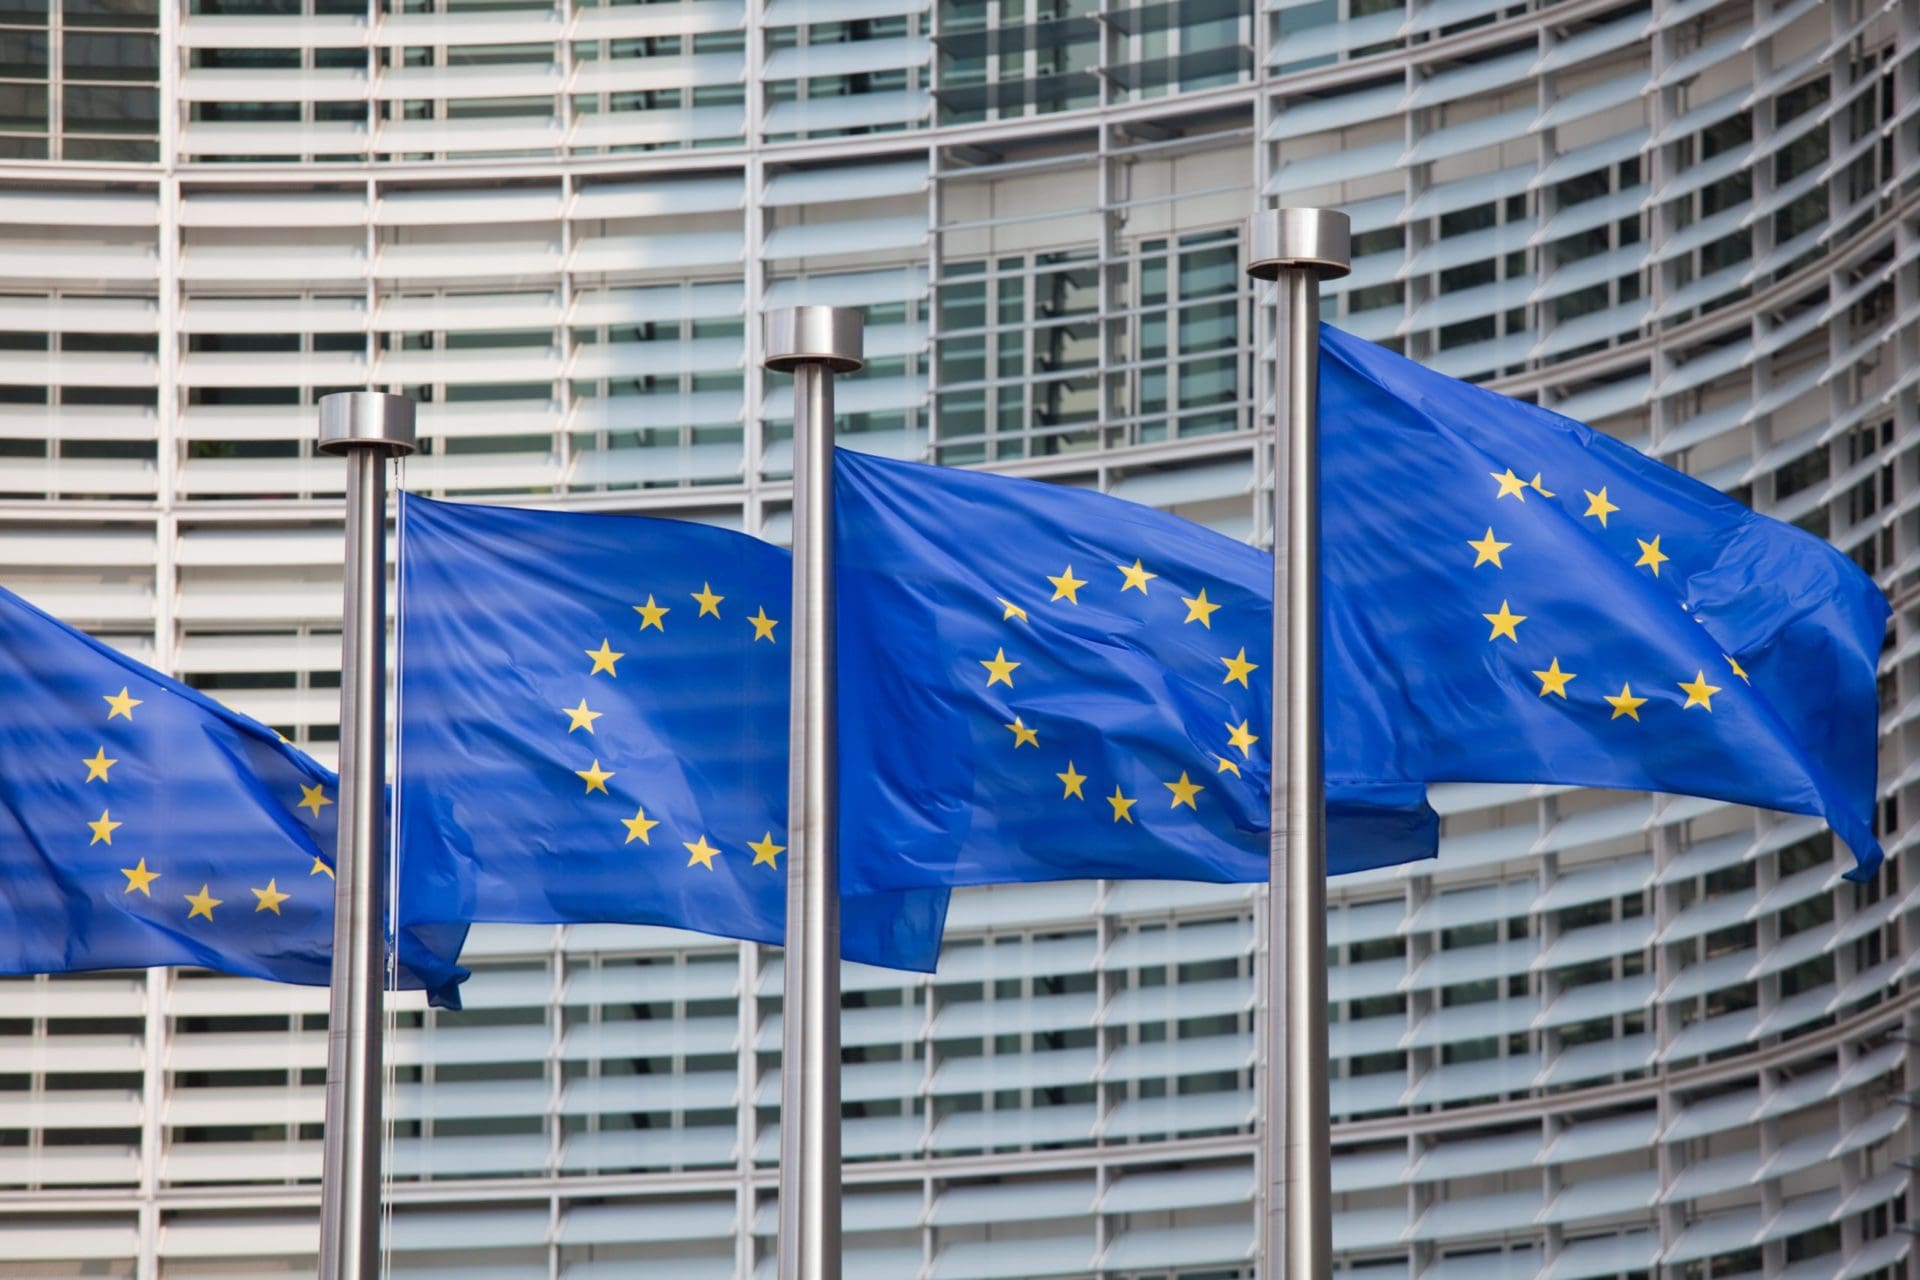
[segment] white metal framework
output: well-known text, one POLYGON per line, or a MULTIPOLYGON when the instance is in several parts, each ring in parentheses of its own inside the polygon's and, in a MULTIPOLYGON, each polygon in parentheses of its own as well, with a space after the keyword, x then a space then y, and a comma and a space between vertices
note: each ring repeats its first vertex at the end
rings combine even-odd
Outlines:
MULTIPOLYGON (((1551 788, 1448 786, 1440 861, 1339 881, 1331 917, 1337 1250, 1344 1270, 1425 1280, 1915 1276, 1911 1109, 1920 1071, 1914 823, 1920 757, 1920 0, 686 0, 633 4, 390 0, 0 0, 0 193, 0 581, 329 754, 336 734, 341 468, 311 449, 317 396, 372 384, 422 401, 410 485, 437 494, 681 515, 787 537, 787 397, 763 381, 758 312, 805 301, 864 307, 869 368, 839 385, 843 444, 1096 485, 1256 540, 1266 324, 1244 275, 1238 227, 1263 202, 1341 206, 1355 218, 1354 274, 1326 288, 1337 321, 1438 367, 1562 409, 1832 540, 1880 578, 1897 608, 1882 681, 1885 875, 1857 889, 1816 824, 1708 802, 1551 788)), ((1243 888, 1098 882, 964 894, 937 978, 847 971, 848 1271, 883 1278, 1251 1276, 1253 893, 1243 888)), ((402 1013, 396 1051, 394 1274, 412 1277, 736 1277, 766 1266, 777 1137, 778 954, 648 930, 481 929, 465 1014, 402 1013)), ((0 1277, 283 1277, 313 1267, 325 995, 190 972, 0 982, 0 1277)))

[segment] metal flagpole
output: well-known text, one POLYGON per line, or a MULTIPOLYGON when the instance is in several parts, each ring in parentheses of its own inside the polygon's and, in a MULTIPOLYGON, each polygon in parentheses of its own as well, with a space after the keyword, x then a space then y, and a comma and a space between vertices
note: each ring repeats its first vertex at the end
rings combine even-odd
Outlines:
POLYGON ((1276 746, 1271 806, 1270 887, 1268 898, 1264 1097, 1261 1172, 1265 1192, 1261 1234, 1262 1276, 1267 1280, 1325 1280, 1331 1274, 1331 1215, 1326 958, 1326 870, 1323 747, 1317 413, 1319 284, 1350 270, 1350 221, 1345 213, 1318 209, 1282 209, 1255 216, 1249 239, 1248 275, 1277 283, 1274 457, 1274 561, 1273 736, 1276 746))
POLYGON ((323 1280, 376 1280, 379 1275, 382 1005, 385 965, 385 894, 386 498, 388 461, 415 449, 414 403, 403 397, 373 392, 344 392, 321 398, 318 449, 347 458, 346 537, 334 935, 330 1000, 319 1277, 323 1280))
POLYGON ((793 478, 793 640, 790 726, 789 837, 782 1061, 781 1157, 779 1191, 778 1280, 839 1280, 841 1273, 840 929, 837 852, 836 658, 833 521, 834 374, 858 371, 863 365, 863 313, 847 307, 805 306, 771 313, 767 319, 764 367, 794 375, 793 478))

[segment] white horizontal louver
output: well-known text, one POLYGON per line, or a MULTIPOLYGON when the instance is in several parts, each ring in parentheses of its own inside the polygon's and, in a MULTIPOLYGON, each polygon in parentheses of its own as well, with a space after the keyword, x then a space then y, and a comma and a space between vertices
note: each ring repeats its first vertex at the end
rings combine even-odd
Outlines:
MULTIPOLYGON (((931 109, 931 99, 925 91, 908 89, 879 91, 859 94, 813 98, 775 103, 767 109, 766 131, 771 134, 851 130, 891 124, 916 124, 926 120, 931 109)), ((800 74, 801 66, 794 64, 793 74, 800 74)))
POLYGON ((819 43, 775 50, 767 59, 765 75, 770 80, 853 75, 921 65, 926 62, 930 45, 923 37, 902 37, 819 43))
POLYGON ((931 180, 926 160, 917 157, 909 161, 853 167, 813 168, 775 173, 767 179, 764 202, 769 207, 788 207, 874 199, 916 194, 925 190, 931 180))

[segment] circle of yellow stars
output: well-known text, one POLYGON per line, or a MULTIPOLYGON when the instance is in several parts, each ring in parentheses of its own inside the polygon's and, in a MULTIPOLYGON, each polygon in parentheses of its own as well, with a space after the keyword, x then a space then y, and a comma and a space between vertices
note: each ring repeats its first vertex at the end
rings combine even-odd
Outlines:
MULTIPOLYGON (((1225 745, 1214 757, 1214 772, 1241 776, 1240 763, 1248 758, 1260 738, 1250 730, 1251 716, 1221 724, 1225 745)), ((1042 575, 1051 588, 1046 606, 1080 606, 1080 591, 1089 588, 1092 580, 1081 576, 1070 562, 1059 573, 1042 575)), ((992 657, 975 659, 985 673, 985 691, 1000 686, 1016 690, 1016 673, 1025 663, 1009 656, 1004 646, 996 646, 992 657)), ((1153 594, 1148 585, 1161 577, 1137 557, 1131 564, 1117 563, 1112 567, 1120 575, 1118 594, 1136 591, 1145 597, 1153 594)), ((1186 611, 1182 625, 1196 625, 1211 633, 1214 614, 1223 607, 1202 588, 1192 596, 1178 596, 1186 611)), ((1169 809, 1185 808, 1199 813, 1198 796, 1208 788, 1192 779, 1190 770, 1182 770, 1178 778, 1161 782, 1170 795, 1169 809)), ((1224 670, 1220 683, 1250 690, 1249 676, 1261 666, 1248 658, 1245 646, 1238 646, 1233 654, 1218 656, 1224 670)), ((1044 751, 1040 730, 1018 714, 1003 724, 1014 753, 1026 747, 1044 751)), ((1125 795, 1122 784, 1116 783, 1112 795, 1095 795, 1107 805, 1111 824, 1135 824, 1133 812, 1141 797, 1125 795)), ((1060 799, 1087 801, 1084 786, 1090 778, 1069 758, 1063 771, 1053 772, 1062 788, 1060 799)), ((1001 611, 1001 622, 1030 624, 1029 609, 1005 596, 992 597, 1001 611)))
MULTIPOLYGON (((162 871, 149 865, 145 855, 136 858, 133 866, 118 868, 125 881, 121 889, 121 897, 137 893, 151 902, 154 883, 163 877, 162 871)), ((105 744, 100 744, 92 756, 79 760, 86 772, 81 784, 84 788, 100 782, 103 794, 111 794, 113 783, 112 771, 122 760, 108 755, 105 744)), ((210 881, 205 881, 196 892, 179 895, 188 905, 186 920, 203 919, 213 925, 216 910, 227 901, 212 895, 210 881)), ((89 847, 99 845, 114 846, 114 836, 128 823, 112 817, 111 803, 103 805, 99 817, 85 822, 90 832, 89 847)), ((107 707, 106 719, 109 725, 118 718, 135 723, 134 711, 146 702, 132 695, 128 684, 115 693, 100 694, 107 707)), ((247 887, 255 900, 254 911, 282 916, 282 905, 295 896, 278 888, 277 877, 271 877, 265 887, 247 887)), ((325 793, 325 784, 300 784, 301 798, 293 807, 308 810, 317 821, 323 808, 334 803, 325 793)), ((315 856, 308 874, 333 876, 333 870, 322 857, 315 856)))
MULTIPOLYGON (((1550 500, 1558 495, 1544 487, 1538 470, 1530 479, 1523 479, 1510 467, 1489 474, 1496 486, 1493 503, 1509 497, 1524 506, 1529 492, 1550 500)), ((1505 640, 1520 645, 1519 627, 1528 620, 1527 615, 1513 612, 1509 599, 1502 598, 1497 611, 1480 614, 1490 626, 1487 642, 1505 640)), ((1475 553, 1470 569, 1476 571, 1489 564, 1495 570, 1506 569, 1501 556, 1516 544, 1500 539, 1490 524, 1480 538, 1464 540, 1475 553)), ((1539 684, 1538 697, 1569 701, 1567 687, 1579 674, 1562 669, 1558 655, 1552 655, 1545 669, 1530 669, 1539 684)), ((1622 680, 1618 694, 1601 693, 1601 697, 1611 710, 1609 720, 1629 719, 1640 724, 1642 710, 1653 698, 1635 693, 1630 680, 1622 680)), ((1704 669, 1697 669, 1692 679, 1671 682, 1686 695, 1681 711, 1698 707, 1711 714, 1713 696, 1722 692, 1724 687, 1708 682, 1704 669)), ((1595 490, 1581 489, 1587 505, 1579 518, 1596 520, 1602 530, 1610 529, 1609 518, 1623 509, 1609 498, 1607 485, 1595 490)), ((1641 552, 1631 567, 1644 569, 1656 580, 1671 557, 1661 548, 1661 533, 1648 538, 1633 537, 1641 552)), ((1748 685, 1752 682, 1735 655, 1722 654, 1732 674, 1748 685)))
MULTIPOLYGON (((619 677, 618 665, 629 653, 612 647, 612 636, 602 636, 597 647, 581 650, 591 664, 586 676, 590 687, 574 707, 558 706, 558 713, 567 717, 567 736, 583 731, 590 737, 595 734, 595 722, 607 713, 589 707, 593 677, 603 675, 616 681, 619 677)), ((630 606, 639 619, 637 629, 642 636, 650 630, 665 634, 676 605, 662 602, 657 593, 648 592, 644 602, 630 606)), ((715 591, 710 580, 702 580, 699 590, 686 593, 697 607, 690 623, 698 626, 703 618, 726 625, 728 616, 721 607, 728 597, 715 591)), ((623 846, 637 842, 651 850, 653 832, 662 820, 650 817, 643 804, 636 802, 633 816, 615 820, 624 831, 623 846)), ((679 842, 689 857, 685 865, 712 871, 727 847, 713 844, 704 830, 694 839, 679 842)), ((596 754, 586 768, 572 771, 583 785, 583 797, 598 794, 614 797, 606 784, 618 774, 604 767, 596 754)), ((781 620, 770 616, 762 604, 752 615, 733 615, 753 628, 752 642, 778 645, 777 630, 781 620)), ((779 869, 778 855, 787 847, 774 841, 769 830, 759 840, 742 842, 753 855, 751 865, 779 869)))

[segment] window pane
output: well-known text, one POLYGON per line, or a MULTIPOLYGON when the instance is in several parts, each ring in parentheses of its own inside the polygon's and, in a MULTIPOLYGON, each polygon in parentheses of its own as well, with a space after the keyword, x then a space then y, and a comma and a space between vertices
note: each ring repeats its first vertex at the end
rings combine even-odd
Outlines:
POLYGON ((150 139, 128 138, 88 138, 68 137, 63 140, 63 158, 74 160, 90 160, 120 162, 152 162, 158 159, 157 142, 150 139))
POLYGON ((44 132, 47 126, 47 91, 45 85, 0 84, 0 128, 44 132))
POLYGON ((77 86, 69 86, 64 93, 64 127, 71 131, 124 134, 156 132, 158 123, 157 94, 151 89, 77 86))
POLYGON ((107 27, 156 28, 158 24, 158 0, 63 0, 63 13, 65 24, 70 27, 107 27))
POLYGON ((43 78, 47 75, 48 59, 48 36, 43 32, 0 30, 0 74, 9 77, 43 78))
POLYGON ((150 82, 157 80, 158 62, 157 37, 144 35, 68 32, 64 44, 64 70, 69 78, 91 80, 142 81, 150 82))

